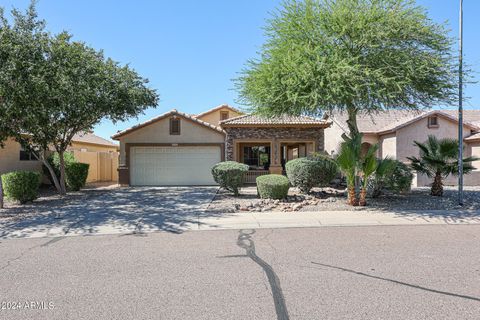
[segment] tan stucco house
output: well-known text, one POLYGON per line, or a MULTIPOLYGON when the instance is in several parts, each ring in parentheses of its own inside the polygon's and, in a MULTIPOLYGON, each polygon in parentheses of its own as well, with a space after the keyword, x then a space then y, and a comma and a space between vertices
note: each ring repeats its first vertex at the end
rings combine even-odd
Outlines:
MULTIPOLYGON (((359 130, 363 134, 362 147, 366 151, 369 146, 375 144, 379 144, 378 156, 383 158, 389 156, 404 162, 408 162, 407 157, 419 156, 419 149, 414 145, 414 141, 424 142, 430 134, 440 138, 458 138, 458 119, 456 110, 409 111, 405 110, 392 110, 369 115, 359 115, 357 119, 359 130)), ((480 110, 465 110, 463 132, 465 148, 465 156, 475 155, 480 157, 480 119, 480 110)), ((329 120, 333 123, 325 132, 325 151, 333 156, 338 150, 339 145, 342 140, 342 134, 348 132, 346 123, 347 115, 342 113, 335 113, 324 116, 324 120, 329 120)), ((465 177, 465 185, 480 185, 480 161, 474 164, 478 169, 465 177)), ((414 185, 421 186, 429 185, 431 181, 424 176, 418 175, 414 181, 414 185)), ((445 184, 456 184, 456 178, 452 177, 447 180, 445 184)))
POLYGON ((247 164, 251 167, 246 179, 254 180, 256 176, 268 173, 282 173, 286 161, 298 157, 306 156, 313 151, 324 151, 324 129, 330 125, 330 121, 301 116, 297 117, 276 117, 270 118, 244 114, 231 106, 224 104, 197 115, 192 115, 173 110, 138 125, 119 132, 111 137, 120 142, 120 154, 119 183, 125 185, 210 185, 214 184, 211 172, 212 165, 224 160, 232 160, 247 164))
MULTIPOLYGON (((97 163, 111 163, 112 168, 109 181, 114 181, 117 175, 118 153, 119 146, 111 141, 102 138, 92 133, 76 134, 67 150, 73 152, 78 161, 89 163, 90 165, 88 182, 102 180, 95 177, 99 177, 98 171, 105 171, 105 165, 97 165, 97 163), (110 158, 110 161, 98 161, 99 156, 101 158, 110 158)), ((42 172, 42 163, 36 159, 34 155, 29 152, 25 151, 19 143, 12 139, 8 139, 4 143, 4 148, 0 148, 0 174, 18 170, 25 170, 42 172)))

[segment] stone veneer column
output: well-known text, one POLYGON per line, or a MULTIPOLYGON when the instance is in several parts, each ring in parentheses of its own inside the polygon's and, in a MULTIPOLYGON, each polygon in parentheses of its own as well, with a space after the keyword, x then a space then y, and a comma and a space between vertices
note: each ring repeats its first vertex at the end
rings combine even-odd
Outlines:
POLYGON ((282 174, 283 169, 280 162, 281 156, 280 152, 281 152, 280 144, 276 138, 274 138, 272 142, 271 159, 272 157, 271 162, 269 170, 271 174, 282 174))

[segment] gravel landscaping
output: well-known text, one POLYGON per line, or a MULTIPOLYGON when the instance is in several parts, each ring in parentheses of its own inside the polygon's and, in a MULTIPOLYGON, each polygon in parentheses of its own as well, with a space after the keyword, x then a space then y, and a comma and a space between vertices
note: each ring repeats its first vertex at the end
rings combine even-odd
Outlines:
POLYGON ((41 214, 51 214, 56 209, 61 209, 66 207, 80 199, 85 199, 88 195, 85 191, 92 190, 112 190, 118 187, 117 185, 110 183, 100 183, 88 183, 83 190, 78 192, 69 192, 67 196, 63 197, 58 194, 54 187, 44 185, 39 189, 38 198, 32 202, 29 202, 23 205, 17 202, 11 201, 4 199, 4 208, 0 210, 0 222, 3 223, 10 222, 23 219, 41 214))
POLYGON ((346 197, 344 189, 327 188, 314 188, 310 195, 302 195, 294 188, 290 189, 288 198, 284 200, 277 200, 259 199, 257 195, 256 187, 252 186, 241 189, 239 197, 235 197, 226 190, 220 189, 214 199, 209 206, 207 210, 218 212, 257 212, 280 211, 286 212, 303 211, 335 211, 356 210, 401 211, 424 210, 448 210, 452 209, 475 210, 480 210, 480 187, 464 187, 464 201, 465 205, 462 207, 457 204, 457 187, 445 187, 444 197, 434 197, 430 195, 430 188, 425 187, 419 188, 414 188, 410 193, 402 195, 384 195, 376 199, 369 198, 367 207, 353 207, 346 204, 346 197))

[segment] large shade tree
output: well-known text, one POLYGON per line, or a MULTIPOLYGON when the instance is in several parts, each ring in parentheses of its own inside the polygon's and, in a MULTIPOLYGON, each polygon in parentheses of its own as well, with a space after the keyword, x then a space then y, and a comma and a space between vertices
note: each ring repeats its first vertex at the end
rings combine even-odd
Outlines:
POLYGON ((325 112, 340 111, 348 114, 349 137, 358 133, 356 119, 357 113, 373 113, 384 110, 400 108, 417 109, 438 104, 450 104, 456 100, 457 78, 454 74, 456 61, 452 51, 452 42, 444 25, 435 23, 427 16, 427 12, 412 0, 308 0, 302 1, 288 0, 272 16, 266 26, 266 40, 257 59, 250 60, 235 83, 242 103, 249 106, 256 112, 272 115, 286 114, 303 114, 319 116, 325 112))
POLYGON ((45 30, 45 21, 38 19, 34 2, 25 13, 12 9, 12 23, 5 17, 4 12, 0 7, 0 143, 8 138, 13 138, 25 147, 35 152, 50 172, 55 185, 61 194, 66 193, 64 155, 75 134, 90 130, 103 119, 122 121, 132 116, 136 116, 148 107, 157 105, 158 97, 156 91, 148 88, 148 80, 144 79, 128 66, 122 66, 82 42, 72 40, 72 36, 66 32, 54 35, 45 30), (48 152, 52 149, 59 153, 60 159, 60 179, 57 178, 52 168, 46 160, 48 152))

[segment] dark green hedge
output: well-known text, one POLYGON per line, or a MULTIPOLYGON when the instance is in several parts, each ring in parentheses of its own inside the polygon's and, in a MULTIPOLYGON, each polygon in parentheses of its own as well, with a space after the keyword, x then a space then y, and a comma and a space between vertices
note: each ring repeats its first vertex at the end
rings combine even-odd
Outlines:
POLYGON ((2 175, 1 177, 3 185, 4 194, 7 199, 14 200, 18 201, 23 204, 27 202, 35 200, 38 196, 38 191, 40 184, 40 175, 38 172, 26 171, 14 171, 2 175))
MULTIPOLYGON (((59 155, 57 152, 53 152, 47 159, 47 161, 53 169, 58 179, 60 179, 60 162, 59 155)), ((64 159, 65 167, 72 163, 76 163, 77 161, 74 157, 74 156, 73 152, 65 152, 64 155, 64 159)), ((48 178, 52 185, 54 184, 51 175, 49 171, 45 165, 42 166, 42 167, 44 175, 48 178)))
POLYGON ((233 161, 224 161, 216 164, 212 169, 212 174, 215 182, 219 184, 221 187, 226 189, 232 192, 237 196, 240 188, 243 184, 245 174, 249 169, 248 165, 243 164, 233 161))
POLYGON ((324 156, 316 156, 313 158, 300 158, 289 161, 286 165, 286 172, 291 185, 299 188, 302 193, 308 193, 314 187, 326 186, 334 179, 338 172, 337 164, 332 160, 324 156))
POLYGON ((258 176, 256 180, 258 193, 261 198, 268 199, 283 199, 287 197, 289 188, 289 181, 287 177, 281 175, 273 174, 258 176))
POLYGON ((87 178, 89 169, 89 164, 81 163, 69 163, 66 167, 66 181, 67 185, 70 190, 77 191, 84 187, 86 183, 87 178))

